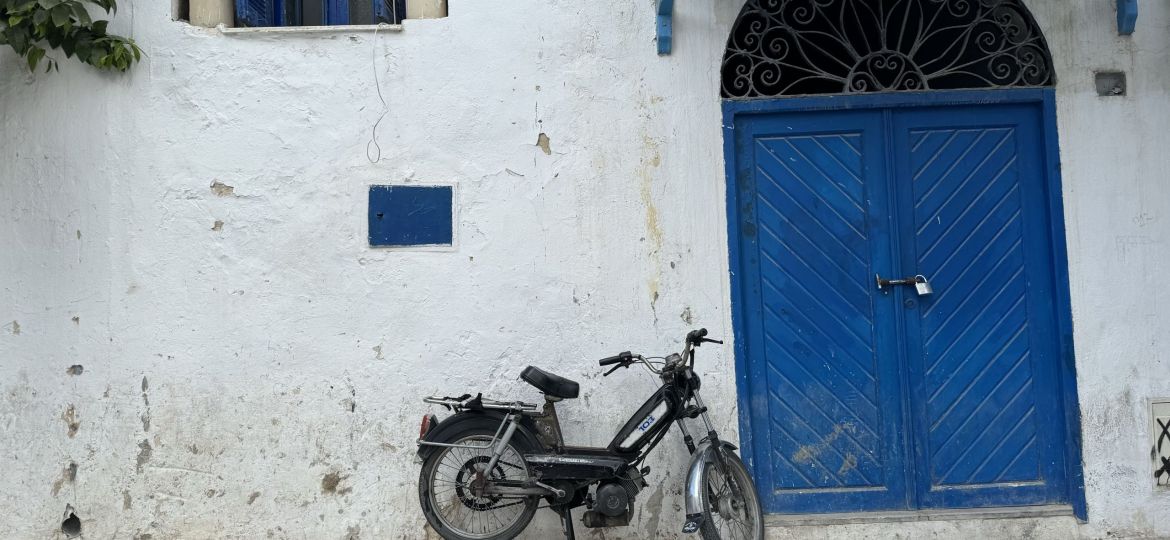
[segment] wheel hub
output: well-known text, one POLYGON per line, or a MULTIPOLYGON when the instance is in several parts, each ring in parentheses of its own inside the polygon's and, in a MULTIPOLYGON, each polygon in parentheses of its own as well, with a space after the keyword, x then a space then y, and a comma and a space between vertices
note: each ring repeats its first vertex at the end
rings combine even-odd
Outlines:
POLYGON ((743 521, 747 519, 746 510, 746 506, 741 497, 737 497, 734 493, 727 493, 726 495, 719 497, 716 503, 716 509, 722 518, 726 520, 743 521))
MULTIPOLYGON (((481 511, 488 510, 502 499, 497 496, 489 496, 484 493, 489 480, 488 476, 484 470, 490 461, 489 456, 477 456, 465 462, 456 475, 456 493, 461 503, 472 510, 481 511)), ((490 479, 494 481, 500 481, 507 478, 501 466, 497 465, 493 471, 490 479)))

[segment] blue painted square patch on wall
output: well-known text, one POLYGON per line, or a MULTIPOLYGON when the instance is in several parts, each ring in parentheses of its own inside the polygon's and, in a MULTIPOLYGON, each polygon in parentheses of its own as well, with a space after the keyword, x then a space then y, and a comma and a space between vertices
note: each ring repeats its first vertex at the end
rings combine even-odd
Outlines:
POLYGON ((453 186, 426 186, 376 185, 369 188, 369 243, 373 246, 416 246, 453 245, 453 186))

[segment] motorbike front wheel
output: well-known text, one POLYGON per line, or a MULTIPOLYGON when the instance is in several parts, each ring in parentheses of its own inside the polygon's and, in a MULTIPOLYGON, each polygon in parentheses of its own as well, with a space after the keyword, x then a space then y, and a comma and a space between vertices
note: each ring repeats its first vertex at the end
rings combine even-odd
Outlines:
POLYGON ((731 449, 719 448, 715 450, 715 459, 706 466, 706 485, 701 493, 701 499, 703 514, 701 533, 704 540, 762 540, 764 536, 764 528, 762 507, 753 482, 742 460, 731 449))
MULTIPOLYGON (((527 527, 537 509, 538 497, 509 498, 475 493, 477 483, 506 481, 510 483, 527 481, 531 474, 521 455, 533 449, 519 448, 515 438, 507 447, 492 471, 486 470, 492 455, 492 449, 447 448, 434 452, 425 460, 420 475, 419 492, 422 509, 432 528, 446 540, 511 540, 527 527)), ((492 440, 497 428, 486 424, 482 426, 469 426, 442 443, 470 446, 484 445, 492 440)))

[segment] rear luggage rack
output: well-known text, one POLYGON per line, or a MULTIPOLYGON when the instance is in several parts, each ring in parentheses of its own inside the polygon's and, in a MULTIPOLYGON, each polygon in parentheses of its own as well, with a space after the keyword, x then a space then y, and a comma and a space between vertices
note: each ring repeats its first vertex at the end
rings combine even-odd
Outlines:
MULTIPOLYGON (((534 415, 542 410, 540 406, 519 401, 507 402, 485 399, 479 394, 472 398, 469 393, 459 397, 446 397, 432 396, 423 399, 425 403, 440 405, 456 413, 468 411, 498 410, 507 412, 490 441, 483 443, 461 444, 451 444, 429 441, 425 440, 426 434, 420 433, 420 439, 416 442, 420 446, 425 446, 472 449, 479 450, 493 448, 501 440, 505 443, 510 440, 519 422, 520 415, 534 415)), ((497 460, 493 459, 491 465, 497 460)))
POLYGON ((469 410, 473 411, 494 410, 517 412, 528 414, 540 413, 543 408, 539 405, 516 401, 508 402, 482 398, 482 393, 472 397, 469 393, 459 397, 446 397, 432 396, 423 399, 425 403, 440 405, 451 411, 458 412, 469 410))

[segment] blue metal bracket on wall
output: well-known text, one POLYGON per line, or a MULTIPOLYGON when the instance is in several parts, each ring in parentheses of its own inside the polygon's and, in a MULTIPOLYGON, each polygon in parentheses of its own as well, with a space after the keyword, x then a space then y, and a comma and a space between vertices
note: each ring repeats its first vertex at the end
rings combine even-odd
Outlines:
POLYGON ((1131 35, 1135 32, 1138 15, 1138 0, 1117 0, 1118 30, 1120 35, 1131 35))
POLYGON ((674 0, 658 0, 657 21, 657 47, 659 55, 670 55, 672 50, 673 26, 673 8, 674 0))

